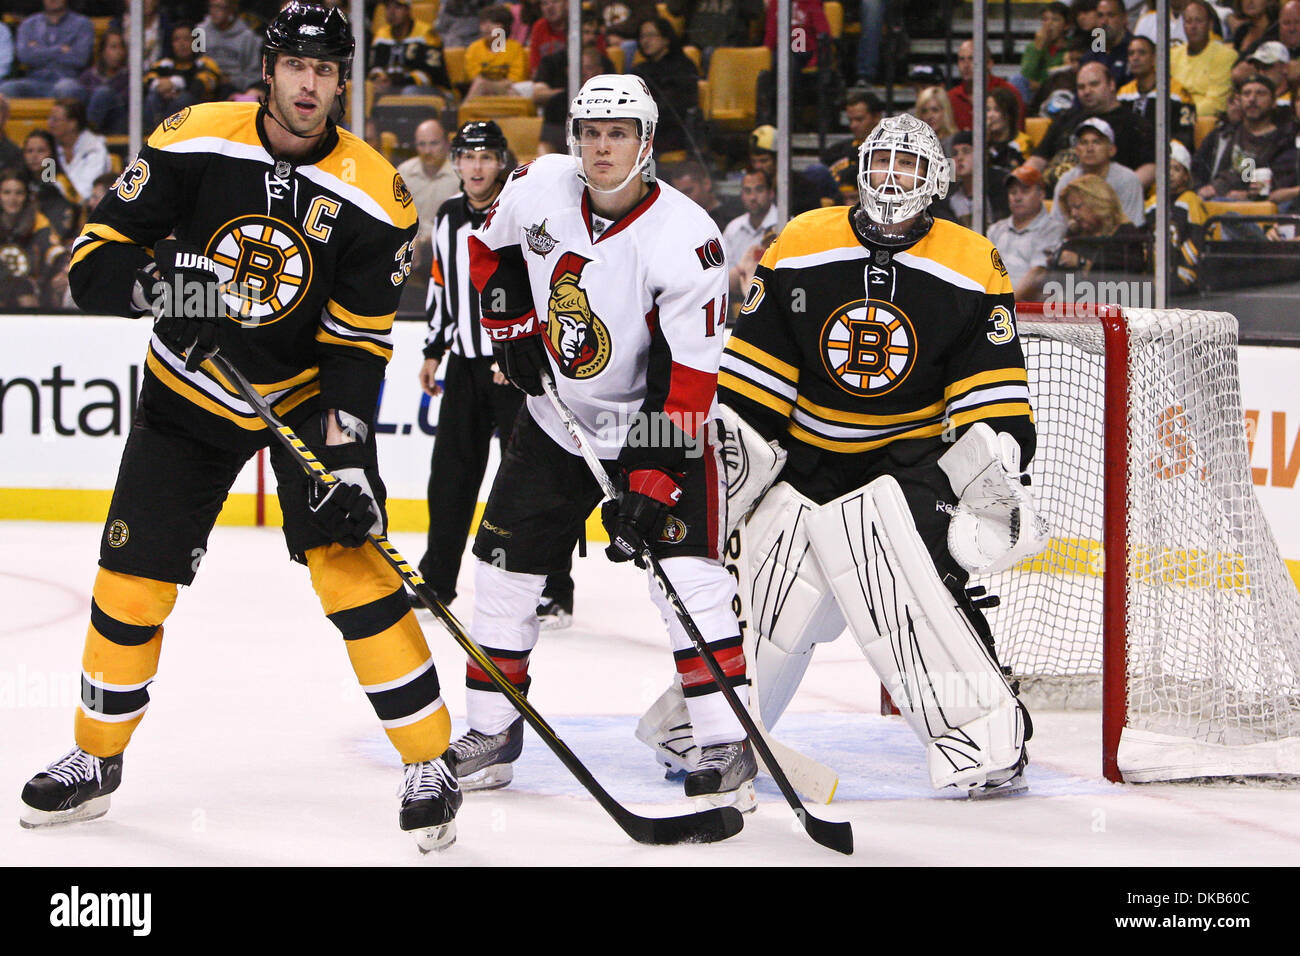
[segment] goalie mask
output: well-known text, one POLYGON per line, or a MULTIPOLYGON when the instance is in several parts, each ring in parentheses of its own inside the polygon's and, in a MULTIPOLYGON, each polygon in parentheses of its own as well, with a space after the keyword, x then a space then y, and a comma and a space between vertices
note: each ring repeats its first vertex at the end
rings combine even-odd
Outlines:
POLYGON ((929 125, 909 113, 883 119, 866 138, 859 150, 858 184, 861 207, 859 225, 869 238, 888 243, 906 238, 900 230, 889 228, 924 214, 931 202, 946 197, 950 180, 949 164, 937 135, 929 125))
POLYGON ((586 187, 596 192, 615 193, 627 186, 640 173, 648 181, 653 179, 652 154, 649 150, 658 120, 658 108, 644 81, 635 75, 603 74, 593 77, 585 83, 570 105, 567 128, 567 141, 570 153, 578 159, 578 177, 586 187), (625 179, 613 189, 600 189, 589 182, 583 166, 580 139, 580 122, 585 119, 631 119, 636 122, 639 141, 637 161, 625 179))

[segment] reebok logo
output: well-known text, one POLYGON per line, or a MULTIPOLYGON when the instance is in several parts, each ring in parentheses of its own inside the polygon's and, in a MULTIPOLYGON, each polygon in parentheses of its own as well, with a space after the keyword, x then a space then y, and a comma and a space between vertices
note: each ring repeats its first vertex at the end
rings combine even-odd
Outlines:
POLYGON ((82 893, 77 885, 73 885, 68 893, 56 893, 51 898, 50 926, 71 928, 130 927, 134 936, 148 936, 151 931, 151 893, 82 893))

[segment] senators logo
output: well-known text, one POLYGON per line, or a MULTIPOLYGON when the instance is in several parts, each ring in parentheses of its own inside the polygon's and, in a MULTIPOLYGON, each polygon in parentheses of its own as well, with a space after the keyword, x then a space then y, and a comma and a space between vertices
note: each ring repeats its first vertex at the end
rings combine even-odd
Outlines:
POLYGON ((875 299, 859 299, 840 307, 827 319, 820 336, 820 350, 824 366, 832 379, 844 390, 856 396, 877 396, 892 391, 905 379, 916 363, 916 335, 910 319, 895 304, 875 299))
POLYGON ((399 202, 401 206, 405 208, 413 202, 413 197, 400 174, 395 174, 393 184, 393 193, 395 201, 399 202))
POLYGON ((311 254, 306 242, 295 227, 281 220, 266 216, 250 215, 231 220, 218 229, 208 244, 206 254, 214 263, 222 284, 222 298, 233 318, 244 325, 263 325, 278 321, 297 304, 310 283, 313 274, 311 254))
POLYGON ((566 253, 560 259, 551 275, 551 292, 547 310, 547 322, 544 340, 560 371, 567 377, 582 380, 598 375, 608 364, 613 348, 607 327, 591 310, 586 291, 580 287, 581 272, 590 261, 574 253, 566 253))
POLYGON ((704 245, 695 248, 695 252, 700 262, 702 268, 706 270, 715 267, 720 267, 724 265, 724 257, 721 245, 717 239, 711 238, 704 245))
POLYGON ((658 540, 665 543, 678 544, 686 538, 688 529, 686 524, 674 515, 670 515, 658 540))
POLYGON ((167 117, 163 122, 163 127, 165 131, 173 131, 179 128, 183 124, 190 114, 190 107, 184 107, 183 109, 167 117))

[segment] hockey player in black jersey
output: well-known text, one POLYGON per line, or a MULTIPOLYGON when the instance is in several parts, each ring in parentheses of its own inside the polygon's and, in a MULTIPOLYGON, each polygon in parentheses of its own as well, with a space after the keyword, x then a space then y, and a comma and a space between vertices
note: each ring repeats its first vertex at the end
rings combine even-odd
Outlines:
POLYGON ((29 781, 22 794, 25 827, 100 817, 121 780, 122 754, 148 705, 148 687, 157 670, 165 620, 176 601, 178 586, 191 584, 227 492, 243 465, 258 449, 269 445, 290 556, 307 566, 325 613, 341 632, 355 673, 406 768, 399 821, 425 851, 451 845, 461 792, 441 759, 451 734, 432 659, 398 576, 365 539, 384 530, 384 490, 377 471, 373 425, 400 290, 409 272, 417 215, 409 192, 391 164, 331 119, 346 85, 353 47, 351 27, 339 11, 294 0, 268 26, 263 69, 270 90, 265 103, 211 103, 185 109, 164 121, 106 195, 74 245, 69 281, 76 301, 88 312, 155 317, 141 393, 105 525, 83 659, 82 702, 75 716, 75 749, 29 781), (323 496, 272 438, 251 408, 207 359, 215 348, 230 359, 341 481, 323 496))
MULTIPOLYGON (((451 162, 462 182, 462 192, 446 200, 439 209, 433 229, 433 261, 426 308, 429 328, 419 375, 421 387, 430 397, 439 394, 437 376, 441 366, 444 380, 428 486, 429 520, 427 548, 418 568, 444 605, 454 601, 458 574, 486 468, 494 429, 503 451, 525 397, 496 368, 490 339, 480 325, 479 296, 470 279, 468 237, 481 231, 489 208, 501 192, 509 146, 498 124, 489 120, 464 123, 451 144, 451 162)), ((573 611, 573 581, 567 568, 549 576, 537 613, 544 630, 568 627, 573 611)))
MULTIPOLYGON (((738 572, 749 625, 756 696, 767 727, 775 724, 797 688, 816 645, 850 630, 926 750, 932 784, 978 795, 1020 790, 1029 720, 998 665, 990 628, 966 588, 971 573, 1006 568, 1043 547, 1045 532, 1021 472, 1034 453, 1036 437, 1011 285, 996 248, 985 238, 951 222, 932 219, 926 208, 948 190, 948 164, 930 127, 909 114, 882 120, 859 149, 859 204, 811 211, 792 220, 762 258, 721 363, 719 398, 728 421, 729 509, 734 521, 749 513, 730 549, 741 548, 738 572), (732 463, 766 461, 771 468, 732 469, 732 463)), ((663 698, 644 719, 641 735, 667 763, 682 711, 663 698)))

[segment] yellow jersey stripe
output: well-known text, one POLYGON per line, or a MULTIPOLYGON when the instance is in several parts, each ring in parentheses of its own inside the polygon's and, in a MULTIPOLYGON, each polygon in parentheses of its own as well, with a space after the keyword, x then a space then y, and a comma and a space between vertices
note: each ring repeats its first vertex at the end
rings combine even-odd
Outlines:
POLYGON ((945 402, 937 402, 918 410, 902 413, 886 415, 878 415, 848 412, 815 404, 800 394, 796 400, 799 407, 819 417, 844 424, 881 425, 901 424, 911 421, 929 418, 942 413, 945 408, 945 402))
POLYGON ((323 344, 348 346, 369 352, 387 361, 392 357, 393 350, 376 344, 372 341, 352 340, 337 336, 319 328, 314 339, 323 344))
POLYGON ((254 415, 250 416, 242 415, 222 405, 200 390, 177 376, 150 351, 146 360, 147 366, 163 384, 193 404, 213 414, 226 419, 249 431, 257 431, 265 427, 261 420, 254 415))
MULTIPOLYGON (((263 396, 309 382, 318 376, 320 370, 315 365, 296 375, 280 382, 268 384, 253 384, 253 389, 263 396)), ((205 361, 202 366, 220 385, 233 395, 240 395, 238 388, 223 375, 216 365, 209 361, 205 361)))
POLYGON ((385 333, 390 331, 396 315, 395 311, 386 315, 374 316, 361 315, 348 310, 332 299, 327 302, 326 308, 330 314, 340 321, 359 330, 377 331, 385 333))
POLYGON ((792 404, 777 397, 771 393, 747 382, 724 370, 719 373, 718 384, 719 388, 725 387, 779 413, 784 417, 788 417, 793 409, 792 404))
POLYGON ((859 442, 828 439, 808 431, 792 421, 789 427, 789 435, 807 444, 827 450, 842 453, 852 453, 872 450, 900 440, 933 437, 942 434, 946 426, 943 422, 939 422, 902 432, 879 439, 859 442))
POLYGON ((732 336, 725 349, 752 361, 785 378, 795 385, 799 382, 799 369, 775 357, 749 342, 732 336))
POLYGON ((960 394, 978 387, 994 383, 1022 383, 1027 384, 1027 371, 1023 368, 1007 368, 984 371, 957 381, 946 387, 944 392, 945 400, 949 399, 954 395, 960 394))
POLYGON ((1003 402, 974 408, 958 412, 951 416, 950 423, 954 428, 968 423, 992 418, 1024 416, 1034 421, 1032 409, 1028 402, 1003 402))

